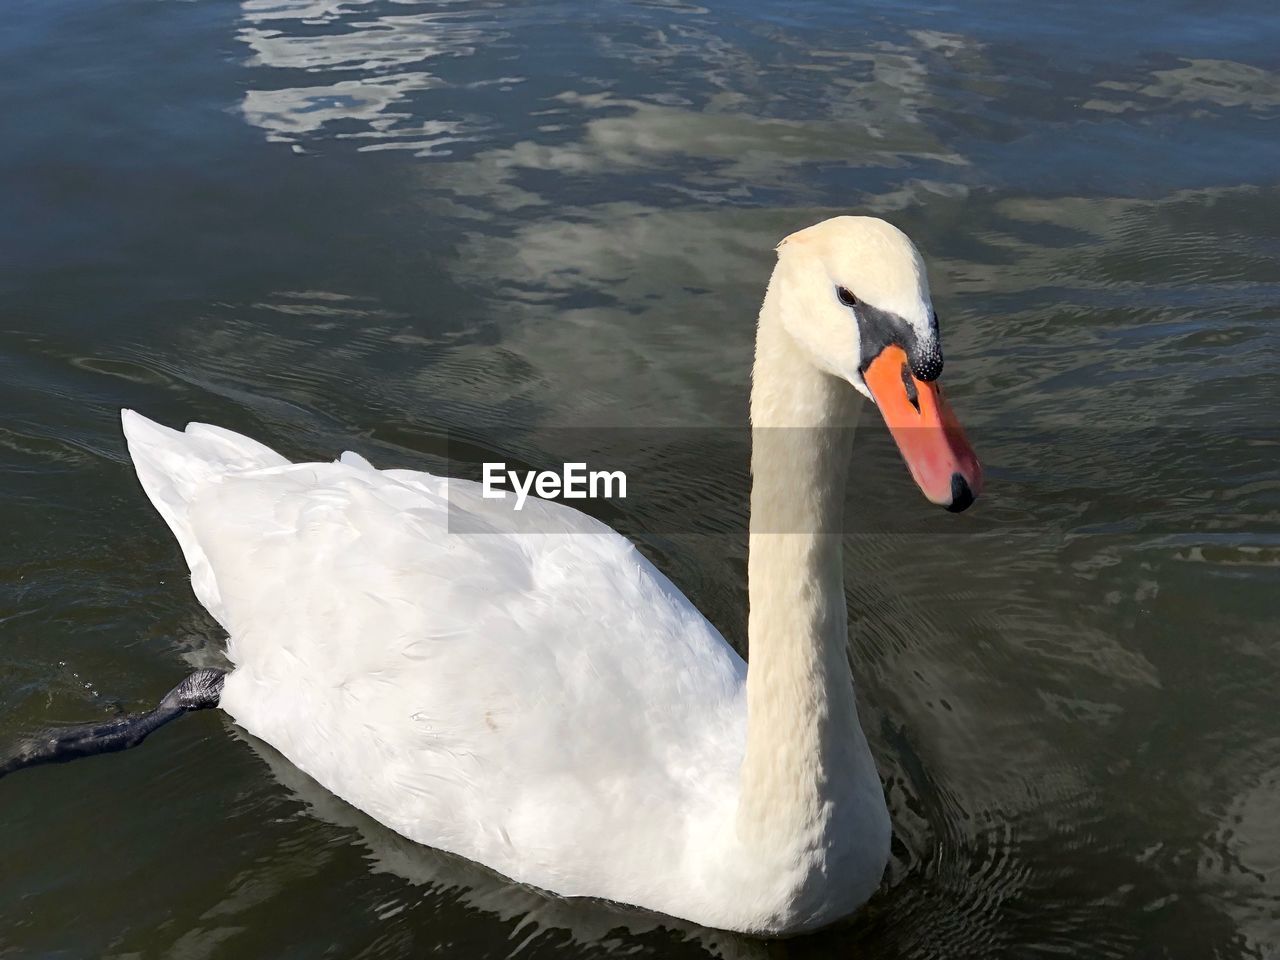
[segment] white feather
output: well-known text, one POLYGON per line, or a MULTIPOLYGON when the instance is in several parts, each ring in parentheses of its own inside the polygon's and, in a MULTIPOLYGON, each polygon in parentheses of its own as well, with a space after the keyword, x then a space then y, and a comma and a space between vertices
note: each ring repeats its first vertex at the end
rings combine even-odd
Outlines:
POLYGON ((201 423, 176 432, 125 410, 123 426, 139 479, 184 550, 197 595, 230 634, 227 653, 234 666, 220 704, 244 728, 269 743, 334 793, 410 839, 475 859, 517 880, 558 892, 654 904, 669 901, 661 882, 699 851, 689 837, 732 818, 745 735, 744 662, 688 600, 623 537, 580 512, 532 497, 520 513, 496 509, 475 483, 410 471, 378 471, 350 452, 337 463, 292 464, 251 439, 201 423))

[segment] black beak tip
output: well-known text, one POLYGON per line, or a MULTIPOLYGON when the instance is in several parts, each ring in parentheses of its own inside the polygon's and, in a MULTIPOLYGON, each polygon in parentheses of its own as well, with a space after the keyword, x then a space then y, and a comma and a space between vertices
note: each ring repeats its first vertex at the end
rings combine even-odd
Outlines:
POLYGON ((975 497, 965 478, 960 473, 953 473, 951 480, 951 502, 945 507, 949 512, 958 513, 965 510, 974 503, 975 497))

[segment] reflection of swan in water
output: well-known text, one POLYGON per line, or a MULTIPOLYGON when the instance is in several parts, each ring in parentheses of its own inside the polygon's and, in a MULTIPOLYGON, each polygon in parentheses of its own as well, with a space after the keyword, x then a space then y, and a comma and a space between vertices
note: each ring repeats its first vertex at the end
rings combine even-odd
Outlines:
POLYGON ((931 500, 957 511, 973 502, 980 470, 935 382, 943 362, 921 258, 904 235, 881 220, 838 217, 784 240, 760 315, 751 407, 754 435, 749 572, 750 670, 693 605, 619 534, 564 505, 530 499, 518 513, 483 496, 478 484, 408 471, 379 471, 350 453, 334 464, 293 464, 252 440, 203 424, 178 434, 126 411, 124 425, 139 479, 185 551, 196 595, 227 630, 231 674, 199 671, 145 718, 64 737, 69 754, 129 746, 181 710, 216 704, 337 795, 411 840, 466 856, 509 877, 557 893, 633 904, 714 927, 774 935, 814 929, 850 914, 876 890, 888 858, 889 814, 858 715, 849 672, 840 529, 858 392, 874 397, 920 487, 931 500))
POLYGON ((677 919, 607 902, 560 898, 509 880, 467 860, 410 841, 330 793, 266 743, 241 731, 236 732, 268 766, 274 779, 304 803, 316 818, 358 834, 373 870, 393 876, 476 909, 503 921, 519 921, 510 939, 524 941, 548 930, 565 931, 576 945, 588 947, 612 943, 621 935, 636 937, 661 929, 696 943, 723 960, 765 960, 769 951, 760 941, 729 932, 712 930, 677 919))

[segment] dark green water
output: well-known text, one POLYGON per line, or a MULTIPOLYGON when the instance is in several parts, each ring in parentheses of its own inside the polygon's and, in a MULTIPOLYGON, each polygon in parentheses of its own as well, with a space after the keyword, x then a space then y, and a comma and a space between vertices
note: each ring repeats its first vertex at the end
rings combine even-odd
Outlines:
MULTIPOLYGON (((854 668, 896 826, 893 861, 880 896, 844 930, 766 946, 600 905, 556 902, 399 839, 320 790, 214 712, 190 717, 132 753, 24 773, 0 782, 0 957, 1041 957, 1262 958, 1280 955, 1280 440, 1276 419, 1280 335, 1280 18, 1267 3, 874 4, 794 2, 531 4, 309 0, 209 2, 10 0, 0 30, 0 667, 0 735, 149 706, 195 663, 215 662, 221 637, 190 595, 180 552, 134 482, 117 428, 121 405, 175 425, 198 418, 245 431, 300 459, 357 448, 382 465, 438 467, 445 435, 498 449, 514 433, 603 424, 665 430, 742 422, 755 314, 779 237, 837 212, 876 212, 906 228, 929 259, 947 354, 947 388, 988 468, 989 495, 963 518, 936 516, 872 439, 862 503, 891 529, 851 536, 847 553, 854 668)), ((611 515, 737 644, 746 632, 742 491, 646 474, 648 497, 611 515)))

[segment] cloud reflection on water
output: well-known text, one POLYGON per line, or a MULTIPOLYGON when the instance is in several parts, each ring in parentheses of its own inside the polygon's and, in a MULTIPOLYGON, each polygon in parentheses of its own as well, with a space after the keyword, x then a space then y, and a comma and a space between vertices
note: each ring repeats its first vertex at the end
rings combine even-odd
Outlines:
POLYGON ((1192 59, 1177 67, 1153 71, 1147 79, 1135 81, 1105 80, 1098 83, 1097 89, 1108 93, 1085 102, 1084 108, 1112 113, 1157 111, 1176 105, 1193 105, 1204 111, 1213 108, 1245 108, 1255 111, 1273 111, 1280 106, 1280 75, 1274 71, 1235 61, 1215 59, 1192 59), (1117 98, 1117 94, 1141 97, 1139 100, 1117 98))
POLYGON ((272 70, 270 75, 254 74, 264 80, 246 93, 240 109, 248 122, 265 130, 271 140, 298 143, 332 125, 335 137, 345 139, 375 139, 383 142, 363 145, 358 149, 411 149, 425 157, 464 137, 468 122, 421 115, 410 103, 413 94, 444 86, 445 82, 422 66, 440 58, 472 56, 477 44, 502 38, 490 24, 449 9, 390 14, 375 0, 247 0, 242 5, 243 24, 237 36, 252 52, 245 65, 272 70), (276 74, 287 80, 297 71, 332 82, 280 87, 267 78, 276 74))

